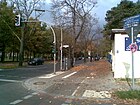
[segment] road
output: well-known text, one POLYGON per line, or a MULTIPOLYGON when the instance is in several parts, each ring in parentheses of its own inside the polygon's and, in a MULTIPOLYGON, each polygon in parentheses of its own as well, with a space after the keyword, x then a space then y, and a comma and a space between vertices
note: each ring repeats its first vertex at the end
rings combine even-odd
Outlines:
POLYGON ((19 97, 23 97, 27 96, 32 93, 32 91, 27 89, 28 88, 25 88, 23 84, 25 80, 29 79, 30 78, 31 78, 45 74, 52 73, 53 71, 53 64, 45 64, 43 65, 33 66, 29 66, 24 68, 20 68, 13 70, 1 70, 0 73, 0 105, 9 105, 11 103, 12 105, 12 101, 17 99, 19 97))
MULTIPOLYGON (((95 72, 91 70, 87 71, 86 69, 82 70, 77 70, 60 71, 56 70, 57 72, 54 76, 53 71, 53 64, 43 64, 45 65, 34 66, 30 66, 25 68, 21 68, 13 70, 8 70, 0 71, 0 105, 117 105, 113 103, 110 103, 110 98, 105 98, 101 99, 101 101, 94 99, 92 99, 91 94, 94 90, 94 85, 97 85, 91 83, 94 81, 94 77, 93 77, 95 72), (90 94, 88 94, 88 91, 90 91, 90 94)), ((125 105, 123 104, 116 104, 119 105, 125 105)), ((91 66, 93 65, 89 65, 89 67, 91 66)))
MULTIPOLYGON (((20 97, 22 98, 27 97, 27 96, 33 94, 31 95, 36 95, 36 93, 35 93, 31 90, 29 90, 23 85, 24 83, 27 79, 43 75, 43 74, 47 74, 52 73, 54 72, 53 65, 53 63, 49 63, 47 64, 35 66, 30 66, 22 68, 20 68, 12 70, 1 70, 0 73, 0 105, 4 105, 15 104, 13 103, 12 102, 20 97)), ((56 67, 56 73, 59 69, 59 67, 57 64, 56 67)))

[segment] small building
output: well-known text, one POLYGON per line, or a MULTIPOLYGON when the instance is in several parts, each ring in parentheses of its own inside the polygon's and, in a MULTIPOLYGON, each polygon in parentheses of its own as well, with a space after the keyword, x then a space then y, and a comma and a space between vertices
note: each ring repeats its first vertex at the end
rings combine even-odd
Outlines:
MULTIPOLYGON (((112 43, 112 49, 111 53, 112 57, 112 70, 114 74, 114 78, 132 78, 132 52, 130 48, 131 40, 127 34, 124 29, 112 29, 112 37, 111 35, 112 43)), ((137 47, 138 48, 137 51, 133 52, 133 59, 134 63, 133 67, 134 73, 134 78, 140 78, 140 33, 137 37, 136 41, 137 47)))

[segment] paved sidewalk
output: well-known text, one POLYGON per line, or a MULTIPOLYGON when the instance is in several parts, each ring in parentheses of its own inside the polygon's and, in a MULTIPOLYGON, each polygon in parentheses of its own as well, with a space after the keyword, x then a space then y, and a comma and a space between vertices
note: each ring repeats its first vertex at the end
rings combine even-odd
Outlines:
MULTIPOLYGON (((101 61, 92 62, 88 62, 84 64, 78 65, 71 69, 72 70, 64 71, 60 71, 55 73, 57 74, 45 74, 39 77, 37 77, 26 80, 24 84, 27 89, 33 90, 37 92, 45 92, 46 89, 49 88, 54 85, 58 80, 59 83, 60 78, 64 77, 65 76, 75 72, 84 71, 86 71, 86 73, 84 72, 84 74, 83 75, 79 75, 78 74, 79 78, 83 76, 84 75, 87 75, 86 79, 83 80, 85 81, 79 82, 83 84, 83 88, 85 88, 85 90, 82 95, 81 98, 95 98, 95 97, 100 98, 111 98, 111 94, 115 91, 122 90, 130 90, 131 88, 127 82, 126 81, 116 80, 113 77, 113 75, 111 71, 111 64, 105 60, 99 60, 101 61), (88 74, 89 73, 91 74, 88 74)), ((136 88, 140 89, 140 86, 139 86, 136 88)), ((77 94, 78 98, 80 98, 79 96, 78 96, 77 94)), ((72 96, 68 96, 66 97, 70 97, 72 96)), ((77 96, 73 97, 76 98, 76 97, 77 96)))

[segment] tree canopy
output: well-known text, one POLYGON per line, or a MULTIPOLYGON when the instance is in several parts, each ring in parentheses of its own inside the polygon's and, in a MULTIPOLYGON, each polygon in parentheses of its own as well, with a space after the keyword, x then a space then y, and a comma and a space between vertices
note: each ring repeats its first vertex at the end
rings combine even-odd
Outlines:
POLYGON ((109 46, 104 49, 105 50, 107 51, 105 52, 110 51, 111 47, 111 40, 110 36, 112 32, 111 33, 111 29, 122 29, 124 24, 123 20, 126 18, 136 15, 140 14, 140 2, 139 0, 136 2, 135 2, 128 0, 121 0, 121 1, 116 7, 112 7, 110 11, 109 9, 106 13, 106 15, 105 19, 107 23, 106 24, 104 27, 103 31, 104 43, 107 46, 109 46))
POLYGON ((111 33, 111 29, 116 28, 120 29, 123 28, 123 19, 128 18, 128 17, 136 15, 140 13, 140 8, 139 10, 140 6, 140 1, 138 0, 135 4, 133 1, 127 0, 123 0, 120 2, 121 3, 116 6, 118 7, 114 7, 107 11, 105 19, 107 23, 104 27, 104 32, 103 30, 104 34, 104 37, 108 37, 111 33))

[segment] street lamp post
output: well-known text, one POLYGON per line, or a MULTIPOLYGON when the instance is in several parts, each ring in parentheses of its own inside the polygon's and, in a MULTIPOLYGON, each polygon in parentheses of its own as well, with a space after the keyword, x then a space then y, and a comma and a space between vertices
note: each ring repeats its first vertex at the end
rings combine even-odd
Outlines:
MULTIPOLYGON (((50 27, 54 37, 54 43, 53 41, 54 47, 54 74, 56 74, 56 35, 54 30, 51 25, 50 27)), ((35 11, 46 12, 44 11, 53 12, 48 10, 43 10, 35 9, 35 11)), ((45 23, 47 24, 46 21, 45 23)))
POLYGON ((54 43, 53 41, 54 47, 54 75, 56 72, 56 35, 53 28, 50 26, 51 29, 53 33, 54 39, 54 43))
POLYGON ((60 66, 60 70, 64 69, 62 68, 62 64, 63 56, 62 58, 63 54, 63 38, 62 31, 62 27, 61 30, 61 49, 60 47, 61 55, 61 59, 60 66))

